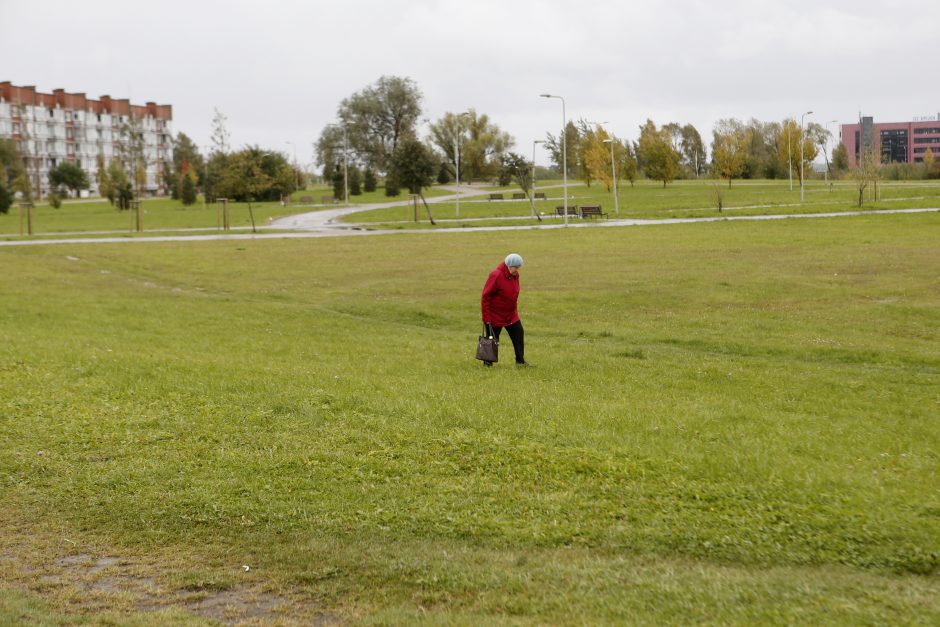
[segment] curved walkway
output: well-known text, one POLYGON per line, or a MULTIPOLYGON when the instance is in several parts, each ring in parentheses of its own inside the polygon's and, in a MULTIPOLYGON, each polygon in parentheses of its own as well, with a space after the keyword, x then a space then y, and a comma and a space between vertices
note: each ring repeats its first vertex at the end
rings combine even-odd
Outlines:
MULTIPOLYGON (((355 205, 294 215, 274 220, 268 226, 272 228, 287 229, 316 230, 342 228, 347 229, 358 225, 338 223, 337 219, 350 214, 377 209, 396 207, 404 207, 411 204, 412 200, 399 200, 365 205, 355 205)), ((463 185, 458 188, 454 185, 446 185, 441 188, 455 193, 445 196, 439 196, 427 199, 428 204, 455 202, 457 198, 472 198, 489 194, 492 190, 483 190, 467 185, 463 185)), ((561 184, 538 188, 543 189, 561 188, 561 184)), ((569 187, 576 186, 570 183, 569 187)))

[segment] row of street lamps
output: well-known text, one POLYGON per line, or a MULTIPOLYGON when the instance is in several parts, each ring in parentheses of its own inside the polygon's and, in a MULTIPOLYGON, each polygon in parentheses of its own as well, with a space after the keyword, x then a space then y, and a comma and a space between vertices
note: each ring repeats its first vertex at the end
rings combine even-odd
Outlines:
MULTIPOLYGON (((565 109, 566 105, 564 98, 561 96, 550 94, 541 94, 540 97, 547 98, 553 98, 561 100, 563 119, 561 140, 562 138, 562 160, 564 199, 564 225, 568 226, 568 199, 567 176, 566 137, 566 128, 567 122, 565 109)), ((617 188, 616 171, 616 163, 614 159, 614 138, 609 138, 602 141, 610 145, 615 209, 615 213, 619 214, 619 197, 617 188)), ((533 183, 534 179, 535 144, 543 142, 536 140, 533 145, 533 183)), ((534 195, 534 182, 533 184, 533 197, 534 195)))

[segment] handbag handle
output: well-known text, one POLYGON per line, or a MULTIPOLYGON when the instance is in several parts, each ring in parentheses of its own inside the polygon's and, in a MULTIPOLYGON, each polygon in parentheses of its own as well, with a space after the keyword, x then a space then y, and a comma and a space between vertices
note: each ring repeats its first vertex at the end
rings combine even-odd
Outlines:
POLYGON ((483 324, 484 330, 484 336, 491 337, 495 338, 495 332, 494 332, 491 324, 485 323, 483 324))

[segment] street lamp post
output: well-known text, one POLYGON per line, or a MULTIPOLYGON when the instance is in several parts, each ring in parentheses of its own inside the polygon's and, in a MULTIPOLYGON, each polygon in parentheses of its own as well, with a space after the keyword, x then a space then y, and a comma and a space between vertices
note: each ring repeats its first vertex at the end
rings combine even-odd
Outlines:
POLYGON ((544 140, 533 140, 533 149, 532 172, 532 189, 531 206, 532 216, 536 218, 536 213, 534 201, 536 190, 536 171, 535 167, 536 151, 536 145, 544 143, 544 140))
POLYGON ((800 141, 801 139, 800 152, 801 159, 800 168, 800 182, 801 204, 804 200, 804 180, 805 176, 804 163, 804 147, 805 143, 804 132, 804 117, 813 113, 811 110, 801 115, 801 130, 800 141))
POLYGON ((455 200, 456 206, 455 214, 456 218, 460 218, 460 143, 459 139, 461 130, 460 123, 462 117, 469 115, 469 112, 464 112, 456 116, 456 128, 454 137, 455 145, 455 166, 456 188, 456 196, 455 200))
POLYGON ((204 159, 204 169, 203 192, 203 209, 205 212, 207 201, 208 177, 208 170, 209 156, 207 155, 204 159))
POLYGON ((562 137, 562 159, 563 179, 564 201, 564 225, 568 227, 568 197, 567 174, 566 139, 566 104, 564 98, 561 96, 549 94, 541 94, 540 97, 547 98, 555 98, 561 100, 563 116, 562 137))
POLYGON ((614 158, 614 138, 610 138, 602 141, 606 143, 610 144, 611 152, 611 159, 615 207, 615 213, 619 214, 619 204, 617 183, 616 174, 616 166, 614 158))
POLYGON ((344 150, 344 202, 347 207, 349 204, 348 165, 348 141, 346 128, 344 124, 343 128, 344 150))

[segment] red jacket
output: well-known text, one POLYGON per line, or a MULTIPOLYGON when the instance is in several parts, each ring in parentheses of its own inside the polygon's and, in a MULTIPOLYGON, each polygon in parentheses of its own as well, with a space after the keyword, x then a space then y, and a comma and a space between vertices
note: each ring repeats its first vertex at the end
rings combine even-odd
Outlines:
POLYGON ((514 276, 510 273, 505 263, 501 262, 497 268, 490 274, 483 289, 481 303, 483 322, 503 327, 513 324, 520 320, 517 309, 517 302, 520 291, 520 284, 518 274, 514 276))

